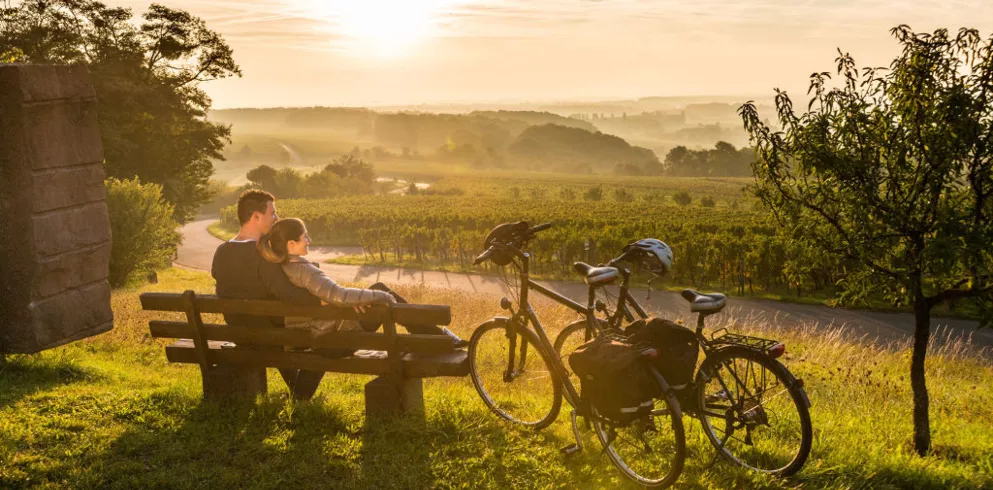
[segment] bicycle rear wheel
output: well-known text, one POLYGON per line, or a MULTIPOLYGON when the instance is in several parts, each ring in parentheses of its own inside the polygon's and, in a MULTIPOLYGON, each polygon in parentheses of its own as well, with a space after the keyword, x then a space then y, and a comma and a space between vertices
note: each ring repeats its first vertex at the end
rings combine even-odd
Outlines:
POLYGON ((748 469, 783 476, 793 475, 801 469, 809 455, 812 443, 812 426, 808 408, 809 401, 802 387, 782 364, 760 353, 741 349, 729 349, 717 353, 706 360, 697 375, 696 381, 700 421, 713 446, 727 459, 748 469))
MULTIPOLYGON (((599 417, 593 407, 593 428, 611 462, 629 478, 646 487, 669 487, 678 479, 684 465, 686 450, 684 428, 678 403, 673 396, 663 393, 655 402, 655 406, 650 414, 626 426, 616 425, 599 417)), ((661 376, 655 371, 655 377, 661 376)))
POLYGON ((551 361, 540 346, 537 336, 528 329, 506 320, 491 320, 478 327, 471 337, 468 351, 471 380, 486 405, 498 416, 508 421, 539 429, 546 427, 554 421, 561 407, 561 387, 553 373, 551 361))

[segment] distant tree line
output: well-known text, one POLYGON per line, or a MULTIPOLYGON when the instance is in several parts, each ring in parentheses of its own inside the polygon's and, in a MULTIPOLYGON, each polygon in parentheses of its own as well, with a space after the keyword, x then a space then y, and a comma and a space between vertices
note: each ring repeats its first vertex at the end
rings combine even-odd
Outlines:
POLYGON ((669 151, 665 158, 663 165, 665 175, 683 177, 708 176, 733 177, 748 177, 752 175, 751 164, 754 160, 754 149, 749 147, 737 149, 732 145, 723 141, 719 141, 712 150, 692 150, 682 146, 678 146, 669 151))
POLYGON ((248 187, 260 188, 270 192, 282 199, 295 198, 323 198, 348 195, 369 194, 374 192, 376 175, 371 165, 349 154, 340 157, 317 172, 306 174, 292 168, 276 169, 267 165, 261 165, 249 171, 246 176, 249 181, 248 187))

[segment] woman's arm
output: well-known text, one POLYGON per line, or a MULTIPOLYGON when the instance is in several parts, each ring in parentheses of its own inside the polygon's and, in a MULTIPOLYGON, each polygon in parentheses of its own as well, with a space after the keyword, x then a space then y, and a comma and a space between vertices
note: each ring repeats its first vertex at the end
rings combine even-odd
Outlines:
POLYGON ((366 289, 341 287, 316 266, 308 262, 290 262, 282 265, 290 282, 299 287, 305 288, 313 295, 330 304, 342 306, 360 306, 395 302, 393 298, 388 292, 366 289))

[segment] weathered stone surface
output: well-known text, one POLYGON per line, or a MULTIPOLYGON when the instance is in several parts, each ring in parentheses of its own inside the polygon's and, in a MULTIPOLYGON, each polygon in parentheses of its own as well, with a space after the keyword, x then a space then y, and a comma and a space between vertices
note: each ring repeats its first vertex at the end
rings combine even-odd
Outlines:
POLYGON ((0 65, 0 217, 0 312, 0 353, 31 353, 112 329, 113 318, 109 303, 110 289, 106 280, 110 253, 110 229, 103 185, 102 151, 94 95, 85 66, 0 65))
POLYGON ((66 100, 23 107, 23 123, 25 127, 25 138, 32 169, 37 170, 54 167, 61 167, 102 162, 103 158, 102 143, 100 137, 95 100, 70 101, 66 100))
POLYGON ((110 301, 110 288, 106 281, 81 288, 68 290, 38 302, 34 302, 29 306, 35 342, 39 349, 43 349, 62 344, 66 338, 70 338, 80 330, 80 326, 87 330, 96 326, 100 331, 91 334, 110 330, 114 318, 109 307, 110 301))
POLYGON ((109 241, 95 247, 86 248, 38 261, 34 276, 32 296, 36 300, 50 297, 70 288, 75 288, 100 281, 106 280, 111 250, 111 245, 109 241))
POLYGON ((61 99, 93 98, 95 95, 87 68, 83 65, 60 66, 54 65, 2 64, 0 68, 0 80, 7 76, 15 80, 13 85, 6 88, 17 90, 19 97, 23 102, 30 103, 61 99))
POLYGON ((86 203, 106 201, 106 193, 104 183, 105 174, 101 163, 92 163, 85 166, 56 169, 34 173, 32 180, 33 212, 39 213, 86 203))
POLYGON ((32 218, 32 228, 36 253, 40 257, 46 257, 99 244, 110 239, 109 217, 106 202, 95 202, 79 206, 37 215, 32 218))

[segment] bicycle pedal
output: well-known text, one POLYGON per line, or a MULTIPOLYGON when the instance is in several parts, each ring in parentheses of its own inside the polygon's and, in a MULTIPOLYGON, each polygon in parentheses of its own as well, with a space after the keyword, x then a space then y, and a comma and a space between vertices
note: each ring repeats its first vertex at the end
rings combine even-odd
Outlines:
POLYGON ((560 451, 564 456, 569 457, 579 453, 583 450, 578 444, 573 444, 562 448, 561 447, 560 451))

